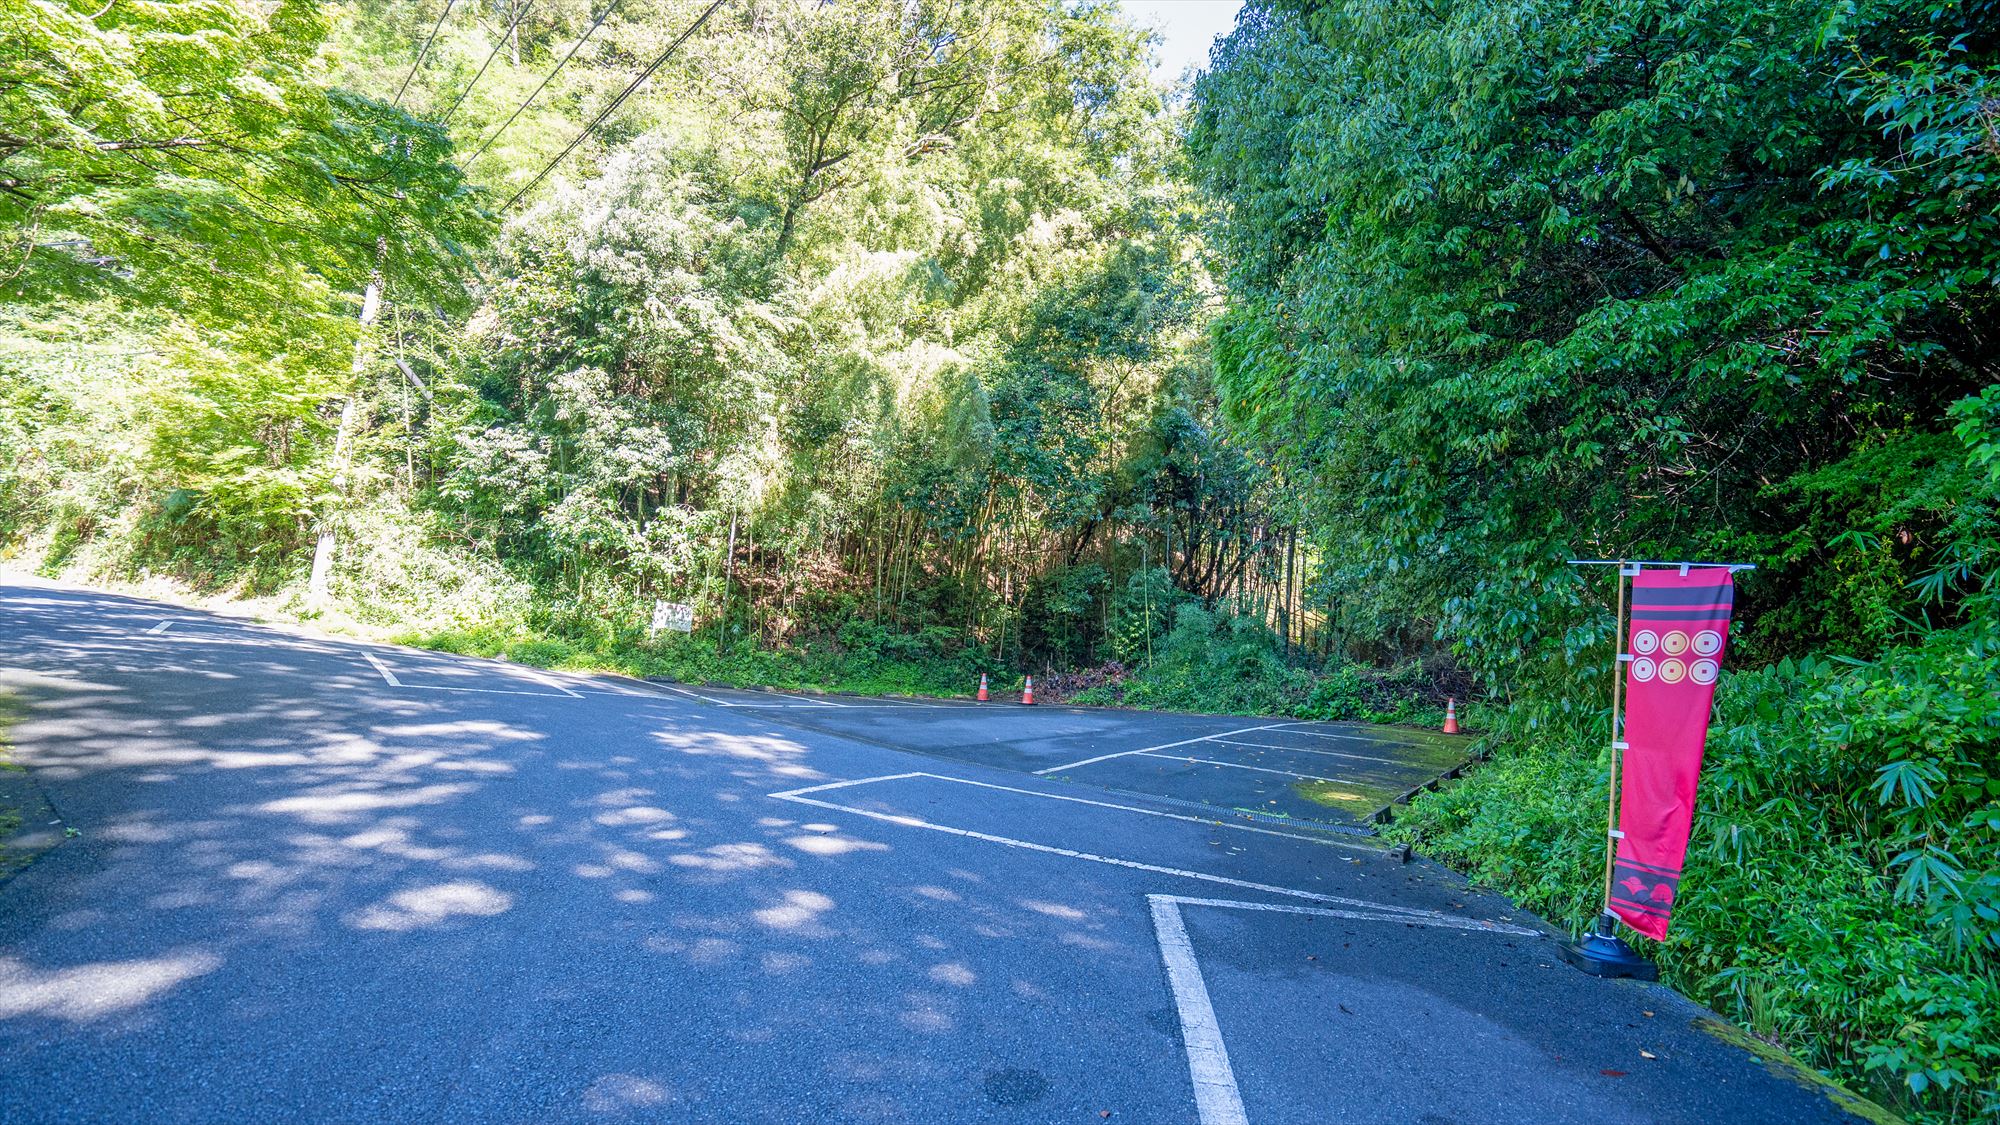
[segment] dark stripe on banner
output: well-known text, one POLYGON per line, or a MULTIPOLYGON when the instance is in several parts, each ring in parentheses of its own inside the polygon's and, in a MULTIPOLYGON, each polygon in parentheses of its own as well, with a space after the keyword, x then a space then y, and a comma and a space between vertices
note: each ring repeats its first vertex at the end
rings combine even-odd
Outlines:
POLYGON ((1729 618, 1730 607, 1715 607, 1663 609, 1646 610, 1637 608, 1628 612, 1633 620, 1684 620, 1692 623, 1711 624, 1726 622, 1729 618))
POLYGON ((1646 872, 1653 873, 1674 879, 1678 879, 1681 874, 1680 870, 1641 862, 1619 856, 1614 863, 1619 866, 1629 866, 1646 872))
POLYGON ((1641 606, 1730 604, 1734 600, 1731 588, 1726 586, 1679 589, 1653 588, 1638 588, 1633 591, 1632 604, 1641 606))
POLYGON ((1664 919, 1670 917, 1670 911, 1614 894, 1613 899, 1614 904, 1641 913, 1656 916, 1664 919))

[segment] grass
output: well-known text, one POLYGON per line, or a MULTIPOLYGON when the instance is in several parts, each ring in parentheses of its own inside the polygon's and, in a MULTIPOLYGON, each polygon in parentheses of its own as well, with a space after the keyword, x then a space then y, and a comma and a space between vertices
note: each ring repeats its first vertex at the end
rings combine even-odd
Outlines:
POLYGON ((823 645, 765 648, 743 643, 720 649, 711 634, 672 635, 652 640, 636 637, 621 638, 606 646, 557 638, 498 634, 473 630, 396 634, 395 642, 439 651, 499 658, 534 667, 581 672, 609 672, 644 678, 662 678, 684 683, 867 695, 918 695, 949 698, 970 698, 982 672, 994 672, 981 655, 971 651, 893 654, 823 645))
MULTIPOLYGON (((4 878, 33 858, 7 846, 7 841, 13 838, 23 824, 23 807, 21 802, 27 791, 26 785, 0 784, 0 880, 4 878)), ((0 692, 0 771, 13 775, 19 775, 18 780, 25 782, 26 769, 12 759, 12 748, 5 735, 18 716, 17 704, 13 696, 0 692)))

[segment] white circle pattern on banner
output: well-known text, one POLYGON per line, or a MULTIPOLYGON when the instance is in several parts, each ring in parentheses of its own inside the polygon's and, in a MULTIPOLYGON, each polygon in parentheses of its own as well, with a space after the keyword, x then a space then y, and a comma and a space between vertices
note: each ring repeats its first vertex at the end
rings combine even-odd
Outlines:
POLYGON ((1703 630, 1695 634, 1692 640, 1693 651, 1700 656, 1711 657, 1720 652, 1723 646, 1723 636, 1715 630, 1703 630))
POLYGON ((1682 681, 1688 672, 1682 661, 1675 659, 1668 659, 1661 663, 1659 669, 1659 676, 1662 681, 1668 684, 1676 684, 1682 681))
POLYGON ((1688 650, 1690 643, 1687 633, 1677 630, 1666 633, 1661 642, 1662 651, 1668 656, 1680 656, 1688 650))
POLYGON ((1656 663, 1652 659, 1642 656, 1634 659, 1631 663, 1631 674, 1633 679, 1638 682, 1649 682, 1654 679, 1657 671, 1656 663))
POLYGON ((1706 685, 1712 684, 1716 681, 1719 671, 1718 663, 1711 659, 1700 659, 1693 662, 1689 668, 1689 675, 1697 684, 1706 685))
POLYGON ((1641 629, 1632 636, 1632 650, 1639 655, 1650 655, 1658 649, 1659 643, 1659 636, 1651 630, 1641 629))

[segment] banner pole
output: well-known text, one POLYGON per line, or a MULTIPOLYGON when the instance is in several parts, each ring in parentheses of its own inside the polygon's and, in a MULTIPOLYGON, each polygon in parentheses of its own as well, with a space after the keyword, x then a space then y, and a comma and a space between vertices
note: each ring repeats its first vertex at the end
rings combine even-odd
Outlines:
MULTIPOLYGON (((1628 745, 1622 736, 1621 719, 1622 690, 1626 665, 1626 587, 1628 579, 1640 572, 1645 564, 1618 560, 1616 564, 1614 659, 1612 664, 1610 765, 1607 798, 1607 822, 1602 907, 1592 929, 1577 941, 1558 947, 1558 955, 1590 975, 1601 977, 1630 977, 1645 980, 1657 980, 1657 967, 1637 954, 1618 932, 1619 918, 1610 910, 1617 842, 1620 836, 1618 823, 1622 754, 1628 745)), ((1577 560, 1573 565, 1597 565, 1600 560, 1577 560)))
POLYGON ((1615 572, 1616 592, 1610 716, 1610 764, 1607 800, 1607 827, 1605 841, 1602 910, 1608 914, 1610 910, 1616 839, 1618 835, 1617 820, 1619 788, 1623 743, 1620 734, 1621 691, 1625 661, 1625 591, 1629 573, 1625 563, 1621 560, 1615 572))

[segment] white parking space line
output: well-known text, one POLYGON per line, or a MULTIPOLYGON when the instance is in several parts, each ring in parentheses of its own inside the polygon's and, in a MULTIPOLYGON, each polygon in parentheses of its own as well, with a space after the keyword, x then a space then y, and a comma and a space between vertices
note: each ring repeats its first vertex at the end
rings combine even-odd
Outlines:
POLYGON ((1159 745, 1102 755, 1034 771, 1038 775, 1044 775, 1064 770, 1074 769, 1121 757, 1137 754, 1143 754, 1223 737, 1270 729, 1278 724, 1264 724, 1219 733, 1199 736, 1159 745))
POLYGON ((1248 1119, 1221 1034, 1220 1028, 1177 903, 1164 896, 1148 896, 1157 940, 1182 1029, 1185 1049, 1200 1125, 1247 1125, 1248 1119))
POLYGON ((967 779, 927 773, 912 773, 898 777, 918 777, 1018 794, 1044 799, 1098 807, 1203 825, 1303 841, 1315 844, 1380 854, 1388 850, 1384 847, 1236 823, 1231 821, 1160 811, 1066 795, 1041 792, 967 779))
POLYGON ((1174 754, 1145 753, 1141 756, 1165 760, 1207 764, 1222 767, 1274 774, 1305 780, 1321 781, 1341 784, 1356 785, 1361 784, 1348 779, 1302 774, 1294 772, 1213 759, 1174 754))
POLYGON ((388 685, 394 687, 400 687, 404 686, 385 664, 371 652, 364 651, 362 654, 382 676, 388 685))
POLYGON ((1436 924, 1483 930, 1494 924, 1443 915, 1437 912, 1272 885, 1059 847, 936 823, 919 817, 855 807, 807 795, 860 785, 934 775, 905 773, 838 782, 769 794, 770 798, 871 818, 882 822, 943 833, 1019 849, 1311 901, 1439 920, 1436 924))
POLYGON ((164 619, 145 631, 149 634, 158 634, 163 633, 169 629, 174 622, 170 619, 164 619))
POLYGON ((1156 936, 1180 1022, 1200 1125, 1247 1125, 1248 1119, 1213 1006, 1181 913, 1184 907, 1195 906, 1468 929, 1489 933, 1536 937, 1537 931, 1499 924, 1465 925, 1468 920, 1440 916, 1436 920, 1397 913, 1377 913, 1150 893, 1148 899, 1156 936))
POLYGON ((1212 738, 1207 741, 1225 745, 1273 749, 1296 753, 1302 753, 1401 766, 1411 764, 1395 759, 1277 744, 1218 738, 1212 738))
POLYGON ((1274 724, 1269 728, 1283 733, 1330 739, 1378 743, 1394 743, 1398 741, 1394 736, 1362 735, 1307 729, 1307 724, 1295 723, 1274 724))

